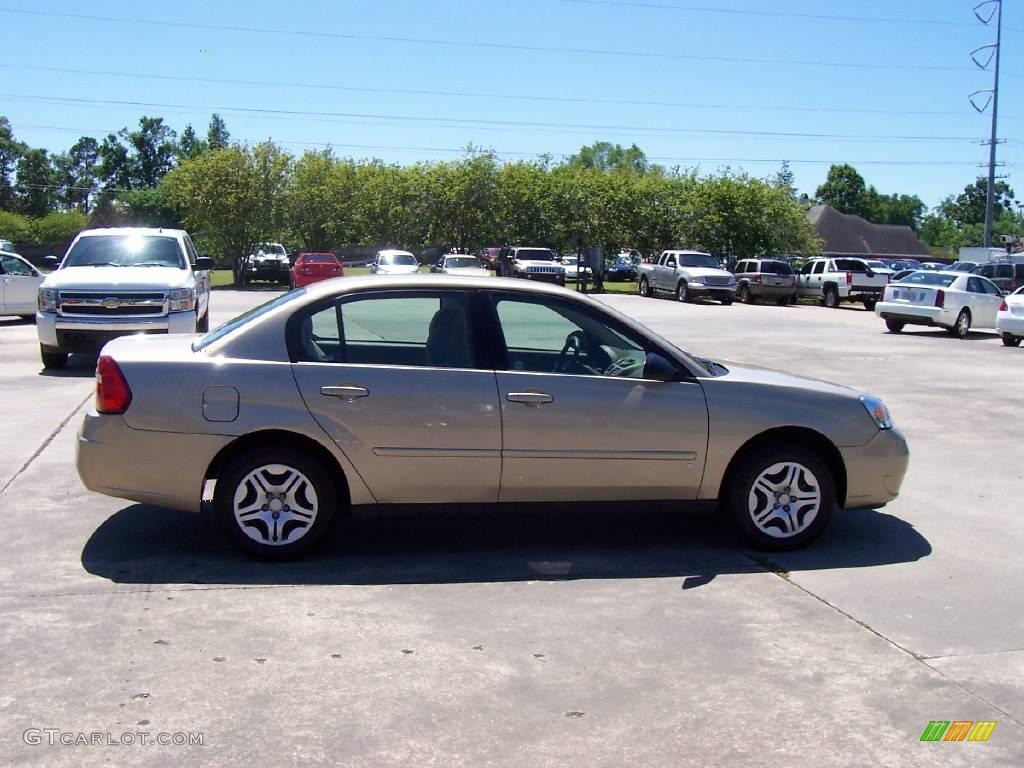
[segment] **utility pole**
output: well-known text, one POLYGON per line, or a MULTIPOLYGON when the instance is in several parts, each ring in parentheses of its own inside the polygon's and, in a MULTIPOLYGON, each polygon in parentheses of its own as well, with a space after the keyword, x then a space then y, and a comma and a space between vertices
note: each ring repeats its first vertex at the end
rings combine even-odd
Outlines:
MULTIPOLYGON (((981 47, 972 52, 972 58, 978 67, 986 70, 989 63, 994 63, 994 75, 990 101, 992 109, 989 148, 988 176, 986 194, 986 211, 984 233, 984 247, 991 248, 994 216, 994 206, 996 155, 998 141, 997 133, 999 83, 999 71, 1001 47, 1001 22, 1002 0, 986 0, 973 8, 976 18, 987 26, 994 18, 996 22, 996 44, 981 47), (977 53, 983 50, 991 51, 988 61, 983 63, 978 60, 977 53), (987 17, 983 17, 978 10, 985 6, 995 6, 987 17)), ((980 110, 972 99, 972 105, 980 112, 984 112, 984 105, 980 110)))

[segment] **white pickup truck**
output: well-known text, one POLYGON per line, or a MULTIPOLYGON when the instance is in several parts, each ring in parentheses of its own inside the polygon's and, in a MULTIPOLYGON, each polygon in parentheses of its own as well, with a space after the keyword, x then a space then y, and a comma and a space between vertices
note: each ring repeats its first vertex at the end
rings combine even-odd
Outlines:
POLYGON ((737 289, 737 281, 733 274, 720 266, 717 260, 709 254, 697 251, 681 250, 669 250, 663 252, 655 264, 639 264, 639 293, 643 296, 654 296, 659 291, 673 294, 678 301, 688 302, 699 296, 707 296, 727 305, 732 303, 737 289))
POLYGON ((846 257, 848 258, 822 258, 814 259, 805 264, 797 276, 797 296, 818 298, 825 307, 836 308, 844 301, 861 301, 869 311, 873 311, 876 303, 880 300, 889 281, 889 275, 875 272, 863 259, 846 257))
POLYGON ((141 333, 192 333, 208 331, 211 258, 199 257, 188 234, 181 230, 134 228, 84 230, 76 237, 58 268, 47 276, 39 287, 36 323, 43 366, 48 369, 65 367, 69 354, 75 352, 96 352, 108 341, 119 336, 141 333))

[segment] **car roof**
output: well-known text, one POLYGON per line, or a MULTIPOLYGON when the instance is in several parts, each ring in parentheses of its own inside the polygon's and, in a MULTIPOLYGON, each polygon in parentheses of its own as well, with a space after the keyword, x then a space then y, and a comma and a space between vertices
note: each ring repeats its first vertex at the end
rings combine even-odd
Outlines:
POLYGON ((431 274, 411 274, 407 275, 369 275, 319 282, 305 288, 307 295, 314 300, 325 296, 347 294, 365 289, 386 287, 391 290, 418 290, 443 288, 468 289, 485 288, 491 290, 505 289, 528 293, 577 296, 576 292, 545 283, 512 278, 464 276, 431 274))
POLYGON ((667 253, 689 255, 700 255, 711 256, 711 254, 701 251, 694 250, 688 249, 667 249, 665 252, 667 253))
POLYGON ((399 249, 382 249, 377 252, 378 255, 393 255, 397 254, 408 255, 413 255, 410 251, 399 249))
POLYGON ((180 237, 186 235, 186 231, 181 229, 136 227, 113 227, 107 228, 86 229, 80 232, 78 237, 109 236, 128 236, 132 235, 149 236, 167 236, 180 237))

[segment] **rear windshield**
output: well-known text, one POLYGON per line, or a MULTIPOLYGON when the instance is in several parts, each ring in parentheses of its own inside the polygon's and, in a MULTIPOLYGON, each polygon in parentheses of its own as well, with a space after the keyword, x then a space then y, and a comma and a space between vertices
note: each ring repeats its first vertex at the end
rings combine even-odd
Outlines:
POLYGON ((868 268, 866 263, 862 261, 853 259, 837 259, 835 263, 838 270, 842 271, 851 272, 862 273, 866 272, 868 268))
POLYGON ((302 296, 306 293, 306 288, 300 288, 275 298, 244 313, 228 321, 195 341, 192 346, 193 350, 197 352, 205 349, 217 341, 241 327, 257 319, 265 314, 302 296))
POLYGON ((900 279, 898 283, 905 283, 944 287, 948 287, 953 281, 957 279, 957 275, 952 275, 926 271, 915 271, 900 279))
POLYGON ((479 267, 480 264, 477 258, 472 256, 459 256, 455 257, 450 257, 446 258, 444 264, 445 268, 468 268, 479 267))
POLYGON ((783 262, 765 261, 761 263, 761 272, 766 273, 788 275, 792 275, 793 273, 790 264, 783 262))
POLYGON ((337 262, 336 258, 331 254, 303 254, 302 258, 305 263, 325 263, 332 264, 337 262))
POLYGON ((415 257, 410 254, 382 254, 380 258, 380 264, 391 265, 415 265, 418 263, 415 258, 415 257))
POLYGON ((542 261, 554 261, 554 255, 552 251, 548 249, 531 249, 526 248, 520 249, 516 252, 516 258, 521 260, 542 261))
POLYGON ((719 264, 712 256, 704 254, 684 254, 679 257, 679 265, 685 267, 696 267, 719 268, 719 264))
POLYGON ((119 235, 81 237, 72 247, 63 262, 62 267, 114 266, 119 267, 153 266, 185 269, 185 261, 177 239, 173 237, 161 236, 119 235))

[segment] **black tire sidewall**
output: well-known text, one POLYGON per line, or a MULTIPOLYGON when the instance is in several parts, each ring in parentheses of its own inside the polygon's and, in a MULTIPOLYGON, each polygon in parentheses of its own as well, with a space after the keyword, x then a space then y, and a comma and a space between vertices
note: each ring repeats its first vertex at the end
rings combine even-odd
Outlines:
POLYGON ((767 446, 759 449, 744 458, 741 465, 730 475, 729 486, 722 494, 725 508, 740 538, 755 549, 770 551, 796 549, 806 545, 818 537, 827 526, 837 503, 834 478, 827 464, 811 450, 800 445, 781 445, 777 447, 767 446), (801 464, 814 474, 818 482, 822 497, 818 515, 808 528, 793 537, 782 539, 772 537, 759 530, 751 518, 747 508, 747 501, 751 485, 764 469, 773 464, 786 461, 793 461, 801 464))
POLYGON ((688 291, 688 284, 684 281, 677 284, 676 295, 677 301, 684 303, 689 300, 688 291))
POLYGON ((289 560, 306 554, 316 546, 333 524, 338 501, 334 482, 321 463, 302 451, 290 448, 261 447, 249 450, 229 460, 217 479, 213 502, 214 515, 221 530, 233 544, 255 558, 274 561, 289 560), (261 544, 247 536, 234 518, 233 497, 238 483, 255 468, 267 464, 280 464, 292 467, 303 473, 313 485, 318 499, 317 517, 311 529, 300 539, 293 543, 277 546, 261 544))

